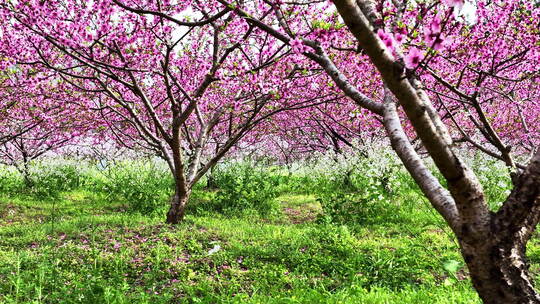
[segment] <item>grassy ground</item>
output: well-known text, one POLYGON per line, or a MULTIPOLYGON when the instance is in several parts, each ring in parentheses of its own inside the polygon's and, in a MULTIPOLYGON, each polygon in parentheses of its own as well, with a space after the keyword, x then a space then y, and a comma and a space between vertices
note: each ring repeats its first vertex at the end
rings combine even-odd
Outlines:
POLYGON ((249 217, 225 217, 218 214, 203 216, 188 216, 184 224, 173 227, 162 224, 162 218, 120 212, 124 207, 102 199, 91 192, 78 190, 63 193, 55 200, 37 200, 22 196, 4 196, 0 201, 0 302, 11 303, 314 303, 478 303, 477 297, 467 282, 455 245, 438 225, 437 219, 425 206, 402 202, 393 218, 380 218, 367 225, 354 228, 314 221, 321 209, 313 195, 285 194, 276 199, 282 207, 281 215, 269 219, 249 217))
MULTIPOLYGON (((13 174, 0 174, 0 303, 481 303, 470 284, 456 244, 443 222, 405 175, 388 167, 380 175, 364 170, 353 176, 326 176, 320 180, 314 172, 288 180, 276 174, 262 175, 246 167, 240 171, 233 165, 234 170, 216 176, 219 190, 196 189, 185 221, 176 227, 163 224, 164 208, 153 209, 167 200, 168 180, 159 180, 154 168, 137 167, 124 175, 120 169, 107 182, 105 177, 74 176, 71 169, 49 170, 64 173, 60 179, 58 174, 40 176, 37 181, 50 186, 46 192, 19 189, 13 174)), ((495 204, 508 186, 486 175, 482 180, 495 204)), ((539 274, 540 246, 536 236, 528 249, 533 272, 539 274)))

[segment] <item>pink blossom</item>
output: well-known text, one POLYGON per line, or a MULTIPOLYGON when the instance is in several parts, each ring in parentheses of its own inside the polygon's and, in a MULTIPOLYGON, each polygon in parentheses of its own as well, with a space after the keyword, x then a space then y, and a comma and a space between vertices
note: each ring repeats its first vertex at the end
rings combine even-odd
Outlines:
POLYGON ((424 55, 422 51, 415 47, 412 47, 409 51, 409 52, 405 57, 405 64, 408 69, 413 69, 417 67, 424 57, 424 55))
POLYGON ((434 23, 432 23, 430 27, 425 30, 424 34, 424 38, 427 45, 437 51, 438 51, 442 50, 447 43, 446 40, 445 36, 441 34, 440 30, 440 24, 434 23), (439 31, 436 31, 436 29, 439 29, 439 31))
POLYGON ((381 39, 387 48, 391 51, 393 51, 395 48, 394 38, 392 34, 390 33, 386 33, 383 29, 379 29, 377 33, 379 38, 381 39))
POLYGON ((297 37, 297 38, 294 39, 290 41, 291 49, 292 47, 293 52, 297 54, 301 54, 306 51, 306 47, 303 43, 301 39, 297 37))
POLYGON ((430 26, 431 31, 438 33, 440 33, 442 28, 441 27, 441 19, 438 15, 431 21, 430 26))

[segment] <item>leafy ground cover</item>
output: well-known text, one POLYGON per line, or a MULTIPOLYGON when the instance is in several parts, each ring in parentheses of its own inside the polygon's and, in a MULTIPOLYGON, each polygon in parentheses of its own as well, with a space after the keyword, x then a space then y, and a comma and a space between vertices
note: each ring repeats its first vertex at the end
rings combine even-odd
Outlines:
MULTIPOLYGON (((0 200, 0 303, 480 303, 470 284, 455 242, 439 217, 427 204, 408 177, 391 163, 371 165, 380 169, 370 173, 370 159, 365 164, 352 171, 323 169, 283 174, 279 168, 231 164, 221 167, 215 174, 216 188, 197 187, 185 222, 175 226, 162 224, 169 185, 167 177, 154 167, 134 162, 121 164, 100 175, 89 164, 86 171, 68 169, 45 171, 39 165, 34 177, 43 184, 48 180, 65 179, 46 190, 23 188, 20 178, 5 168, 2 174, 0 200)), ((495 202, 506 190, 506 182, 491 182, 500 172, 493 165, 481 163, 489 167, 483 180, 495 202)), ((536 237, 529 249, 533 272, 537 273, 540 266, 540 248, 536 237)))

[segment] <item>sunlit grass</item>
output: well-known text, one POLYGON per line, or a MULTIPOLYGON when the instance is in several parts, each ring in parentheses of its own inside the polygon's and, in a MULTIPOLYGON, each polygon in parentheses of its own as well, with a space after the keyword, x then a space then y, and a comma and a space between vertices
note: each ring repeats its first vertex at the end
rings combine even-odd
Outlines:
MULTIPOLYGON (((278 176, 274 171, 256 178, 279 186, 279 195, 268 206, 280 209, 266 215, 240 209, 254 206, 235 205, 239 209, 222 213, 213 204, 220 191, 242 191, 243 185, 228 188, 206 190, 201 186, 195 190, 191 208, 184 222, 176 226, 163 225, 168 189, 167 176, 160 183, 163 206, 148 215, 140 211, 155 206, 123 199, 118 193, 106 192, 112 188, 94 186, 107 183, 105 177, 93 173, 84 177, 78 186, 67 190, 49 189, 50 196, 40 192, 18 189, 14 182, 0 196, 0 303, 480 303, 472 288, 456 243, 441 219, 433 210, 405 174, 393 172, 399 177, 388 185, 364 180, 360 171, 346 188, 338 176, 308 175, 278 176), (324 214, 332 193, 343 193, 341 199, 359 200, 349 208, 355 215, 339 215, 345 221, 336 221, 324 214)), ((536 238, 529 244, 529 254, 533 272, 538 273, 540 262, 540 244, 536 238)), ((503 189, 493 181, 488 192, 493 197, 501 197, 503 189)), ((150 197, 154 188, 146 189, 138 187, 142 198, 150 197)), ((136 170, 138 165, 132 164, 121 170, 136 170)), ((137 176, 125 171, 124 176, 137 176)))

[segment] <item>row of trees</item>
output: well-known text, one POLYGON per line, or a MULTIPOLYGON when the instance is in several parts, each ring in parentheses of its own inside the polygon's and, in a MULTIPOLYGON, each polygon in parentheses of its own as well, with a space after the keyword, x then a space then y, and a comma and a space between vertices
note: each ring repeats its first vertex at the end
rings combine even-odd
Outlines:
POLYGON ((435 1, 303 0, 291 2, 279 0, 216 0, 198 1, 96 0, 91 2, 76 0, 9 0, 0 4, 0 58, 2 67, 0 113, 4 156, 36 146, 52 149, 72 138, 91 137, 113 141, 130 148, 151 151, 166 161, 176 182, 167 223, 181 222, 193 186, 226 154, 255 144, 267 146, 268 153, 293 158, 315 150, 339 148, 362 136, 385 136, 427 198, 456 235, 475 288, 486 303, 540 303, 529 274, 525 248, 540 218, 540 119, 539 88, 540 67, 539 3, 524 0, 467 2, 460 0, 435 1), (477 149, 506 163, 515 187, 499 210, 490 211, 478 178, 456 152, 459 145, 477 149), (425 164, 420 151, 432 158, 448 187, 444 187, 425 164))

